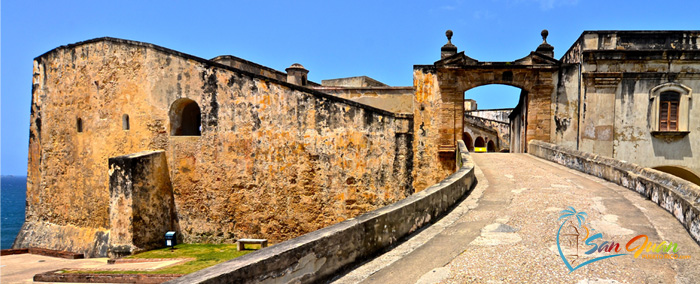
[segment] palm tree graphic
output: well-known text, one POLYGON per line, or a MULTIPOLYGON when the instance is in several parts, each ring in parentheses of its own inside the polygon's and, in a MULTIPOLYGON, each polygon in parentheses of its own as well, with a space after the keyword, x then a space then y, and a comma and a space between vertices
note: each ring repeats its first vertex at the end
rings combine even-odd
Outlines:
MULTIPOLYGON (((579 264, 575 267, 572 267, 572 263, 567 260, 561 248, 560 243, 560 235, 561 231, 565 224, 573 218, 574 216, 577 221, 579 229, 585 222, 587 215, 585 212, 577 212, 573 207, 569 206, 567 209, 560 211, 560 217, 558 220, 564 219, 557 233, 556 242, 557 240, 557 246, 560 256, 571 273, 577 269, 588 264, 601 260, 613 257, 625 255, 626 254, 618 254, 603 256, 591 259, 579 264)), ((573 221, 570 222, 576 231, 578 234, 578 229, 573 225, 573 221)), ((577 256, 578 254, 578 236, 577 238, 577 256)))
MULTIPOLYGON (((564 219, 564 221, 561 226, 559 232, 567 222, 571 224, 571 226, 575 232, 575 233, 562 234, 562 236, 572 237, 575 239, 576 255, 570 255, 578 259, 579 255, 579 242, 578 244, 580 234, 579 229, 585 222, 585 218, 587 217, 587 213, 582 211, 578 212, 572 207, 570 206, 566 209, 561 211, 559 220, 564 219), (578 229, 574 224, 571 218, 574 217, 578 222, 578 229)), ((574 260, 572 263, 576 262, 574 260)))

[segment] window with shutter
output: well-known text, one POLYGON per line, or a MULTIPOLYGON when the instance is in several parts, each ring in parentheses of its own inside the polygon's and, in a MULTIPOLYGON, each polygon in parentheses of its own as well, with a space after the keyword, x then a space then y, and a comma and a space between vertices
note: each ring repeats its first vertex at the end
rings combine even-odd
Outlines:
POLYGON ((680 98, 680 94, 676 92, 663 92, 660 97, 659 108, 659 131, 678 131, 679 104, 680 98))

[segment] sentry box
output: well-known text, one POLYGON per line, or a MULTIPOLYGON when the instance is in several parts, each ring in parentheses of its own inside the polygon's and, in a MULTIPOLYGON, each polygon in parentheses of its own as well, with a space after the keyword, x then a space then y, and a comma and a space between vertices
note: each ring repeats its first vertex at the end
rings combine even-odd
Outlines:
POLYGON ((171 248, 171 249, 177 244, 176 241, 176 232, 174 231, 168 231, 165 235, 165 242, 166 246, 171 248))

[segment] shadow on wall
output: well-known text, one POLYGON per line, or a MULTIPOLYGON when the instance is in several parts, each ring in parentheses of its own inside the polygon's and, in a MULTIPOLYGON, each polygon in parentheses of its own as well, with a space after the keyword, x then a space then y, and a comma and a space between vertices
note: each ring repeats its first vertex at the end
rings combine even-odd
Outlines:
POLYGON ((689 136, 685 136, 685 137, 679 140, 668 142, 662 139, 652 137, 652 144, 655 156, 659 157, 663 157, 670 160, 682 160, 685 158, 689 158, 693 156, 692 150, 690 145, 689 136))

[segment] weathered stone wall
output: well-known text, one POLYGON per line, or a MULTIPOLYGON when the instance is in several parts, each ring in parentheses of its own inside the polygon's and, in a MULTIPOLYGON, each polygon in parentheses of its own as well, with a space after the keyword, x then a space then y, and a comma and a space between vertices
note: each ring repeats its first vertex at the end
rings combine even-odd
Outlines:
MULTIPOLYGON (((397 201, 412 193, 412 115, 399 115, 149 44, 108 38, 101 38, 55 49, 35 59, 31 119, 26 223, 48 223, 60 226, 74 226, 88 231, 109 229, 109 191, 108 158, 148 150, 165 149, 173 187, 178 230, 186 242, 222 242, 244 237, 261 237, 277 241, 289 239, 397 201), (173 102, 185 97, 196 102, 201 110, 201 136, 170 136, 169 112, 173 102), (130 116, 130 130, 122 129, 123 114, 130 116), (82 120, 82 132, 77 131, 77 119, 82 120)), ((72 239, 58 238, 54 242, 72 243, 72 239)), ((30 238, 21 245, 39 244, 30 238)), ((50 248, 60 246, 54 243, 41 245, 50 248)), ((77 249, 84 242, 75 242, 77 249)))
POLYGON ((270 68, 253 62, 248 61, 238 57, 230 55, 221 55, 211 59, 211 61, 235 68, 241 70, 273 79, 280 81, 287 81, 287 73, 270 68))
POLYGON ((497 121, 505 123, 509 123, 509 119, 508 116, 512 113, 513 109, 512 108, 504 109, 489 109, 469 110, 465 108, 465 114, 470 116, 483 118, 485 119, 497 121))
POLYGON ((116 157, 109 159, 110 225, 109 252, 110 256, 119 257, 163 246, 165 232, 175 230, 174 206, 173 191, 165 152, 161 151, 148 151, 116 157))
POLYGON ((71 225, 58 225, 45 221, 25 221, 13 244, 12 248, 50 248, 54 250, 82 253, 86 257, 102 257, 107 256, 108 252, 110 231, 105 228, 82 227, 71 225))
POLYGON ((474 165, 463 142, 458 140, 457 160, 461 168, 441 182, 398 202, 320 230, 299 237, 196 272, 168 282, 175 283, 322 283, 346 269, 371 257, 382 250, 396 243, 411 233, 436 220, 458 201, 468 195, 475 184, 474 165))
MULTIPOLYGON (((659 78, 642 78, 644 76, 624 75, 615 92, 614 117, 614 130, 612 134, 613 152, 610 157, 627 161, 647 167, 670 166, 677 166, 686 167, 698 174, 700 173, 700 123, 700 100, 690 98, 688 108, 691 112, 685 114, 690 126, 688 134, 680 137, 670 137, 656 136, 653 131, 650 116, 658 115, 653 112, 650 97, 651 89, 669 81, 664 75, 659 78), (638 153, 647 153, 642 156, 638 153)), ((674 82, 688 87, 693 90, 700 90, 700 60, 697 60, 697 74, 674 79, 674 82)), ((584 133, 589 128, 583 128, 584 133)))
POLYGON ((584 33, 562 58, 563 65, 556 99, 554 121, 556 129, 554 142, 560 145, 631 162, 647 167, 671 166, 686 168, 700 174, 700 158, 692 153, 700 149, 700 102, 692 98, 694 91, 700 90, 700 33, 685 31, 590 31, 584 33), (681 89, 689 90, 687 104, 681 107, 681 114, 687 121, 687 134, 668 136, 653 133, 659 124, 653 118, 659 113, 654 107, 653 89, 665 86, 676 86, 681 89))
POLYGON ((415 179, 413 185, 416 191, 422 190, 448 176, 454 168, 454 157, 449 155, 443 159, 440 159, 439 148, 442 139, 448 136, 447 143, 452 139, 443 128, 447 128, 452 125, 443 125, 443 116, 449 115, 449 113, 445 114, 442 109, 443 105, 436 69, 434 66, 414 66, 414 73, 413 73, 415 93, 414 98, 414 127, 413 131, 415 139, 413 146, 414 160, 414 175, 415 179))
POLYGON ((580 97, 582 91, 580 81, 580 72, 578 64, 573 64, 563 63, 560 67, 558 76, 559 76, 556 94, 553 99, 552 106, 553 117, 552 126, 552 141, 559 145, 572 148, 576 148, 579 137, 578 129, 579 125, 579 118, 581 106, 580 97))
POLYGON ((347 87, 354 88, 377 87, 389 87, 385 84, 366 76, 357 76, 355 77, 342 78, 322 80, 322 86, 327 87, 347 87))
POLYGON ((676 217, 689 233, 692 238, 700 244, 700 207, 698 203, 700 199, 700 186, 672 175, 619 160, 584 152, 572 150, 565 147, 539 141, 531 141, 528 146, 528 152, 535 156, 558 163, 591 175, 599 177, 637 192, 660 206, 676 217))
POLYGON ((400 113, 413 114, 413 105, 414 87, 365 87, 361 88, 357 87, 324 87, 313 87, 313 89, 332 95, 347 99, 394 113, 400 113))

